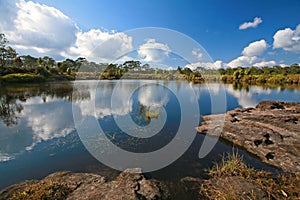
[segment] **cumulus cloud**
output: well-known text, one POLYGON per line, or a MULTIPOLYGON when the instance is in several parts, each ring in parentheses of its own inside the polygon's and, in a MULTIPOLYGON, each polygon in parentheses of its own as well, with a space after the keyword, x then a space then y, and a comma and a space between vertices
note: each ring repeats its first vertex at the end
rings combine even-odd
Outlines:
POLYGON ((241 56, 237 58, 226 64, 227 67, 231 67, 232 68, 240 66, 245 67, 250 67, 255 66, 259 67, 266 66, 272 66, 276 65, 276 62, 272 60, 270 61, 266 61, 263 59, 256 56, 241 56))
POLYGON ((191 70, 195 70, 196 68, 201 67, 209 69, 218 69, 223 67, 223 62, 219 60, 218 60, 214 62, 198 62, 185 65, 185 67, 187 67, 191 69, 191 70))
POLYGON ((97 61, 110 61, 119 57, 132 50, 132 38, 123 33, 107 32, 93 29, 83 33, 76 24, 67 16, 56 8, 30 1, 20 0, 4 0, 0 2, 0 31, 6 34, 6 36, 10 42, 10 45, 14 47, 20 55, 29 54, 37 57, 47 55, 59 60, 65 58, 69 57, 73 58, 81 56, 97 61))
POLYGON ((201 53, 200 49, 193 49, 192 51, 192 55, 194 55, 195 56, 197 60, 201 60, 203 58, 203 54, 201 53))
POLYGON ((262 59, 263 60, 260 60, 253 64, 253 66, 260 67, 268 66, 272 66, 276 65, 276 62, 274 60, 268 61, 266 61, 262 59))
POLYGON ((250 57, 246 56, 241 56, 237 58, 236 58, 227 64, 228 67, 232 67, 232 68, 240 66, 247 67, 251 67, 251 65, 255 63, 258 59, 258 57, 254 56, 250 57))
POLYGON ((268 47, 268 46, 265 40, 259 40, 261 41, 256 41, 251 43, 246 47, 244 49, 242 53, 245 56, 258 56, 262 54, 268 47))
POLYGON ((96 60, 104 62, 109 62, 113 61, 118 58, 127 54, 132 51, 132 38, 124 33, 120 32, 105 32, 98 29, 93 29, 87 32, 80 32, 77 34, 77 38, 75 47, 71 47, 70 53, 77 56, 81 56, 85 57, 89 59, 96 60))
POLYGON ((1 4, 0 9, 0 15, 1 19, 0 24, 1 31, 5 33, 12 46, 15 47, 20 54, 27 53, 25 54, 31 53, 34 55, 38 55, 41 53, 51 55, 58 57, 61 56, 61 52, 66 51, 68 47, 75 43, 76 39, 76 35, 78 28, 74 22, 60 11, 52 7, 51 7, 30 1, 19 0, 19 1, 4 0, 1 4))
POLYGON ((167 46, 169 45, 157 42, 156 41, 155 39, 148 39, 146 42, 139 47, 138 51, 137 51, 139 56, 146 62, 159 62, 163 60, 168 57, 171 52, 171 49, 167 46))
POLYGON ((289 51, 299 53, 300 51, 300 24, 295 28, 297 29, 293 30, 290 28, 286 28, 282 30, 278 30, 273 37, 274 41, 273 43, 273 47, 274 49, 279 48, 281 48, 285 50, 285 51, 289 51))
POLYGON ((228 67, 232 67, 232 68, 240 66, 245 67, 250 67, 255 66, 259 67, 266 66, 272 66, 276 65, 276 62, 274 60, 268 61, 265 60, 259 57, 268 47, 268 45, 265 40, 260 40, 250 43, 247 47, 246 46, 242 52, 242 56, 240 56, 234 59, 230 62, 226 64, 224 64, 228 67))
POLYGON ((250 28, 255 28, 264 21, 259 17, 255 17, 253 21, 254 22, 246 22, 242 24, 239 26, 239 30, 244 30, 250 28))

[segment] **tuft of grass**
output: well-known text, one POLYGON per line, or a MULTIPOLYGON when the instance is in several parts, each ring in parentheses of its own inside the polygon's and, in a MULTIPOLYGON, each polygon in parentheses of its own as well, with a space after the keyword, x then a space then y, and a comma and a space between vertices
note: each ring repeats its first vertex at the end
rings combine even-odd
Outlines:
POLYGON ((235 153, 233 149, 232 154, 223 155, 220 163, 215 163, 213 167, 213 168, 208 170, 208 174, 212 177, 231 176, 238 176, 242 177, 249 178, 252 176, 255 171, 254 169, 247 166, 243 161, 243 157, 239 155, 237 151, 235 153))
POLYGON ((200 196, 206 199, 230 199, 234 200, 247 199, 273 199, 277 200, 286 199, 300 199, 300 173, 288 173, 277 175, 275 175, 269 172, 261 170, 256 170, 248 166, 244 163, 243 159, 236 151, 231 154, 225 156, 224 154, 220 163, 216 163, 212 168, 208 170, 209 179, 202 184, 200 190, 200 196))

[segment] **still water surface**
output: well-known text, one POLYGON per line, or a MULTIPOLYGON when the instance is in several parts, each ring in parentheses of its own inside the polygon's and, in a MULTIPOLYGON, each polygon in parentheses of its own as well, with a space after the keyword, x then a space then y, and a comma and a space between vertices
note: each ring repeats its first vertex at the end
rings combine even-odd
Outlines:
MULTIPOLYGON (((116 176, 119 172, 102 164, 90 154, 81 141, 75 128, 73 117, 73 108, 79 107, 82 116, 87 116, 96 113, 96 117, 105 134, 115 145, 132 152, 150 152, 162 148, 174 138, 180 122, 180 103, 177 96, 182 94, 182 99, 190 100, 187 91, 191 87, 195 92, 199 105, 200 115, 211 114, 211 98, 220 98, 222 88, 225 88, 226 98, 225 110, 231 110, 238 107, 252 107, 263 100, 300 101, 299 89, 271 88, 266 88, 259 86, 250 86, 246 88, 217 84, 190 84, 183 82, 177 82, 128 80, 122 82, 121 89, 114 97, 115 107, 110 106, 110 99, 118 81, 102 81, 98 84, 94 81, 80 81, 79 86, 73 93, 73 86, 74 82, 50 83, 39 85, 15 85, 1 86, 0 97, 0 189, 10 185, 24 180, 41 178, 53 172, 65 170, 77 172, 91 172, 100 174, 110 179, 116 176), (152 121, 163 127, 154 136, 147 138, 141 138, 131 137, 123 133, 116 123, 116 116, 121 120, 128 112, 133 122, 141 127, 148 126, 152 121), (125 96, 130 88, 145 82, 149 85, 134 91, 129 101, 125 96), (95 102, 95 107, 90 107, 90 101, 95 102), (175 96, 173 92, 167 89, 171 88, 177 92, 175 96)), ((205 158, 199 159, 198 155, 204 136, 193 132, 185 134, 196 134, 189 148, 180 158, 170 165, 162 169, 147 174, 152 177, 167 182, 177 181, 185 176, 200 177, 204 176, 203 170, 212 166, 214 162, 219 161, 223 153, 232 152, 232 146, 221 141, 217 143, 213 149, 205 158)), ((263 164, 259 160, 239 149, 247 163, 259 169, 277 170, 263 164)))

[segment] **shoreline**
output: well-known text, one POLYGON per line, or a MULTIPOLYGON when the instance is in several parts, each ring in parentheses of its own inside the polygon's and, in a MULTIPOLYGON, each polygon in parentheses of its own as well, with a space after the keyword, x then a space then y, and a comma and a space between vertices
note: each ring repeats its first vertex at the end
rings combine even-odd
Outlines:
POLYGON ((300 76, 299 74, 283 76, 275 75, 252 75, 244 76, 243 79, 235 79, 233 75, 204 75, 199 78, 195 79, 190 79, 182 75, 154 74, 150 74, 128 73, 120 77, 102 77, 100 73, 90 72, 78 72, 80 73, 62 74, 46 76, 40 74, 22 73, 14 73, 3 76, 0 76, 0 84, 21 83, 36 83, 68 81, 83 80, 118 80, 122 79, 129 80, 159 80, 178 81, 182 80, 197 84, 206 83, 234 84, 238 86, 241 85, 248 86, 246 85, 271 86, 289 86, 300 87, 300 76))
POLYGON ((201 134, 206 134, 215 137, 219 136, 223 139, 243 148, 247 151, 257 156, 265 163, 278 168, 286 172, 300 172, 300 147, 300 102, 263 101, 256 106, 256 108, 239 108, 229 111, 225 114, 210 115, 202 117, 204 121, 195 129, 201 134), (221 123, 225 123, 221 133, 217 131, 218 128, 221 123))

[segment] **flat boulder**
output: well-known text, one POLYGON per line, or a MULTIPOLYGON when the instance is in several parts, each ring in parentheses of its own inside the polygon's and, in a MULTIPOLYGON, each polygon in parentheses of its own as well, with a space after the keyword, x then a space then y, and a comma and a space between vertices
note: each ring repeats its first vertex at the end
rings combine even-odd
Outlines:
POLYGON ((158 181, 150 179, 146 179, 140 171, 136 169, 134 173, 127 171, 122 172, 117 178, 109 182, 106 181, 105 178, 97 174, 85 173, 59 172, 52 174, 41 180, 28 181, 18 184, 13 185, 1 191, 0 192, 0 199, 51 199, 86 199, 117 200, 126 199, 130 200, 147 199, 151 200, 168 199, 168 193, 164 185, 158 181))
POLYGON ((264 162, 288 172, 300 172, 300 102, 263 101, 256 106, 256 108, 238 108, 223 114, 203 116, 203 121, 200 126, 196 128, 199 133, 215 136, 219 136, 239 146, 244 148, 249 152, 256 155, 264 162), (224 124, 223 127, 220 128, 220 124, 224 124))

